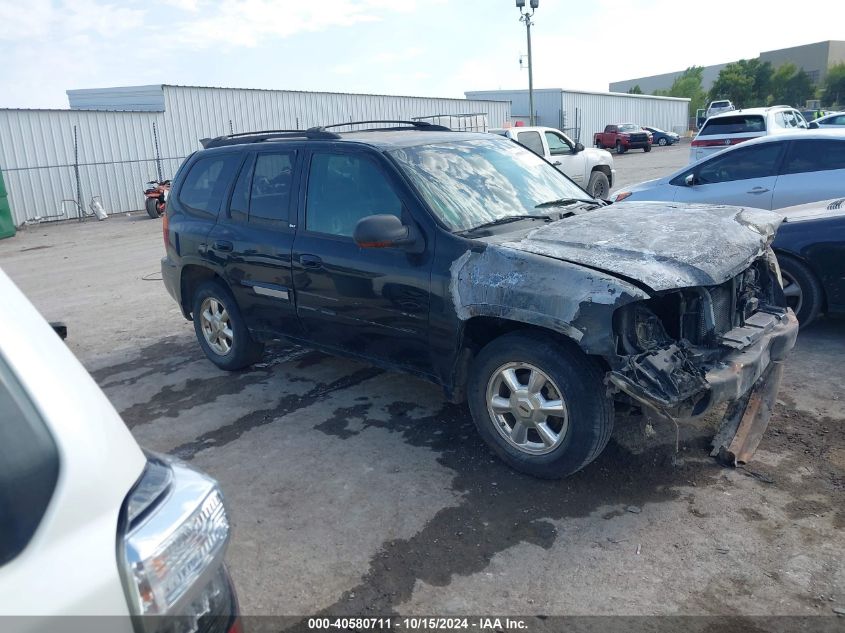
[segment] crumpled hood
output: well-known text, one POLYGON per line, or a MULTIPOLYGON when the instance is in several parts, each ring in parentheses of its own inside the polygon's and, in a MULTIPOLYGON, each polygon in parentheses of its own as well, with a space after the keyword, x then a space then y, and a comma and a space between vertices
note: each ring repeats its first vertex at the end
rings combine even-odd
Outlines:
POLYGON ((640 282, 654 291, 685 287, 717 285, 731 278, 749 266, 752 261, 763 254, 783 219, 781 214, 754 208, 726 206, 652 202, 630 202, 623 205, 613 205, 560 220, 531 231, 518 241, 505 241, 501 246, 525 251, 587 266, 640 282))

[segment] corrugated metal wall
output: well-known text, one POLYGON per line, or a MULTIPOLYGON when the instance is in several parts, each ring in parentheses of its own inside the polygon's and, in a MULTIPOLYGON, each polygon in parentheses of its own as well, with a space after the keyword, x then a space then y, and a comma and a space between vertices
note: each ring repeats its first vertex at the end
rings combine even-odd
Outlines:
MULTIPOLYGON (((77 131, 79 174, 83 205, 87 209, 93 196, 100 196, 105 209, 110 212, 138 209, 143 201, 141 194, 144 182, 156 175, 152 122, 160 119, 160 114, 144 113, 43 110, 0 110, 0 164, 4 173, 14 220, 17 226, 28 220, 45 219, 62 219, 63 200, 76 200, 77 190, 74 163, 74 125, 77 131)), ((66 217, 77 217, 77 209, 71 204, 65 204, 66 217)))
MULTIPOLYGON (((122 112, 75 110, 0 110, 0 164, 5 174, 15 224, 40 219, 61 219, 62 201, 77 198, 74 165, 74 125, 77 129, 82 199, 87 212, 92 196, 101 196, 104 208, 110 213, 137 210, 143 208, 142 185, 157 176, 156 155, 153 128, 155 122, 163 178, 172 177, 182 160, 199 147, 199 138, 253 130, 302 128, 354 120, 383 119, 406 119, 442 114, 486 113, 490 126, 500 126, 510 118, 510 104, 475 100, 215 88, 164 86, 165 112, 122 112)), ((69 217, 76 217, 76 207, 65 205, 69 217)))
MULTIPOLYGON (((687 130, 689 100, 625 94, 570 91, 555 89, 534 90, 535 113, 538 125, 563 128, 573 136, 572 128, 580 127, 580 141, 586 145, 591 145, 594 132, 602 130, 608 123, 633 122, 682 133, 687 130)), ((512 102, 512 113, 527 123, 526 117, 529 111, 527 90, 511 90, 507 91, 474 91, 466 93, 467 98, 505 100, 512 102)))

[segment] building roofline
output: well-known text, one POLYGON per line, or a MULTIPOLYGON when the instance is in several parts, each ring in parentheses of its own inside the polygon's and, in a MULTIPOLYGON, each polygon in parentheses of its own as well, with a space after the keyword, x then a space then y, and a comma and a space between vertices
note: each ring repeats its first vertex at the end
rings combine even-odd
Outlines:
MULTIPOLYGON (((689 102, 690 98, 684 98, 643 94, 635 94, 605 91, 594 91, 573 89, 555 88, 547 88, 545 89, 534 89, 534 93, 554 93, 552 92, 579 94, 585 94, 605 96, 618 96, 675 101, 689 102)), ((499 90, 474 90, 465 92, 466 95, 476 92, 490 93, 491 92, 520 92, 527 93, 528 89, 521 88, 508 90, 507 89, 499 90)))

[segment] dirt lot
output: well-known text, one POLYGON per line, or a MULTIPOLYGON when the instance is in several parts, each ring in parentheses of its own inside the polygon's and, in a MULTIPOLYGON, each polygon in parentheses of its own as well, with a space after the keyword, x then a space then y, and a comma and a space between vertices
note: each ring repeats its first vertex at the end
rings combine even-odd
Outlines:
MULTIPOLYGON (((226 375, 204 359, 187 324, 156 278, 162 247, 159 223, 139 213, 106 221, 32 227, 0 243, 0 264, 47 317, 68 322, 71 347, 96 377, 143 446, 181 456, 218 477, 228 498, 235 531, 228 558, 246 614, 306 615, 320 612, 364 614, 638 614, 829 615, 845 605, 845 412, 843 404, 845 320, 824 319, 802 333, 787 372, 775 416, 754 463, 745 470, 724 470, 707 457, 708 425, 682 427, 680 455, 674 453, 675 429, 655 422, 656 434, 645 434, 642 421, 620 421, 606 453, 577 476, 558 482, 538 481, 516 474, 493 459, 474 431, 466 409, 446 404, 437 388, 416 379, 304 349, 279 346, 252 372, 226 375)), ((662 175, 686 162, 687 145, 616 158, 622 184, 662 175)))

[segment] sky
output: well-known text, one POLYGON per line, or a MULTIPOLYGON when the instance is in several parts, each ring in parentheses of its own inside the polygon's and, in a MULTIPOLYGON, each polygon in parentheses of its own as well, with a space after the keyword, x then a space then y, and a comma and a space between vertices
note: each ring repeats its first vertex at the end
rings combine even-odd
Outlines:
MULTIPOLYGON (((172 84, 450 97, 463 97, 466 90, 527 88, 528 74, 519 68, 519 57, 527 52, 525 30, 512 0, 0 0, 0 107, 67 108, 66 89, 167 83, 172 84)), ((736 0, 721 4, 687 0, 540 0, 532 29, 535 88, 562 88, 605 91, 609 82, 756 56, 762 51, 845 37, 845 2, 825 3, 823 20, 799 10, 795 3, 736 0), (720 8, 707 19, 708 7, 720 8)))

